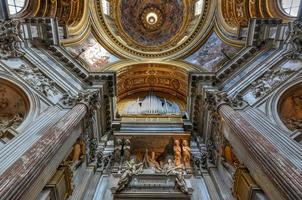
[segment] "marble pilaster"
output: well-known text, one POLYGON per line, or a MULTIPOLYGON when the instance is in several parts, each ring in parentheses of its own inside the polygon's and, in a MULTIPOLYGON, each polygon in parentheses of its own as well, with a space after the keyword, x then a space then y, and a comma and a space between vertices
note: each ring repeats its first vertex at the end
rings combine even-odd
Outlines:
MULTIPOLYGON (((249 153, 260 166, 270 179, 274 185, 281 193, 285 197, 280 197, 280 199, 289 199, 291 200, 302 199, 302 169, 301 165, 298 165, 296 161, 285 155, 282 150, 282 144, 279 146, 275 145, 273 138, 268 138, 267 135, 263 134, 250 123, 243 115, 236 111, 226 104, 223 104, 219 106, 218 110, 225 122, 236 135, 245 146, 249 153)), ((295 142, 289 138, 282 138, 288 140, 287 144, 293 143, 293 146, 296 146, 295 142)), ((295 150, 302 152, 302 148, 295 150)), ((265 188, 262 189, 265 191, 265 188)))
POLYGON ((37 141, 20 157, 3 173, 0 176, 0 199, 7 200, 11 199, 14 200, 23 198, 23 194, 30 188, 32 183, 37 179, 43 170, 56 154, 59 150, 62 145, 66 142, 72 133, 73 130, 75 129, 86 114, 88 110, 86 104, 80 103, 75 106, 68 112, 54 125, 48 129, 46 131, 41 138, 37 141))
POLYGON ((9 19, 9 12, 8 7, 7 0, 0 0, 0 19, 5 20, 9 19))

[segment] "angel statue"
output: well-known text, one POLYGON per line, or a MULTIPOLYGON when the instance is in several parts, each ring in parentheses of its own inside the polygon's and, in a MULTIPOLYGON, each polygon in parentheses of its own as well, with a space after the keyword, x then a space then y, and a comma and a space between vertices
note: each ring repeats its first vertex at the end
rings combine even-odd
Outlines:
POLYGON ((129 160, 131 161, 126 161, 126 167, 118 182, 116 191, 117 193, 121 191, 130 183, 132 178, 135 175, 139 175, 137 174, 142 173, 143 169, 143 163, 140 163, 136 164, 134 159, 129 160))
POLYGON ((167 176, 172 175, 176 175, 175 184, 175 185, 179 190, 185 194, 188 194, 188 189, 187 185, 185 181, 184 174, 184 167, 183 165, 177 166, 173 165, 172 161, 169 158, 168 163, 165 168, 165 173, 167 176))

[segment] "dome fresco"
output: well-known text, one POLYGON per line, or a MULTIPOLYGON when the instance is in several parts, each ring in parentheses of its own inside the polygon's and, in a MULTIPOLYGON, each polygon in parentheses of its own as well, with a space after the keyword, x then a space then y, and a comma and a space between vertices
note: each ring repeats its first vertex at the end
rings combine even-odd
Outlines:
POLYGON ((154 46, 158 45, 162 45, 172 39, 180 30, 183 23, 184 13, 184 9, 183 2, 179 0, 132 0, 130 1, 126 0, 122 0, 120 4, 121 22, 122 28, 131 39, 135 42, 141 45, 154 46))

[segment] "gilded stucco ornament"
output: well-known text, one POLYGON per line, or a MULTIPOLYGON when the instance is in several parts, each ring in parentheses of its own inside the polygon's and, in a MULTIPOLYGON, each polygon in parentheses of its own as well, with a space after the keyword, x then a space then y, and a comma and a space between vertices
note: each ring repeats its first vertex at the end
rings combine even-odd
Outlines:
POLYGON ((16 20, 7 20, 5 21, 0 21, 0 58, 5 59, 16 57, 21 57, 24 53, 20 51, 21 37, 20 22, 16 20))

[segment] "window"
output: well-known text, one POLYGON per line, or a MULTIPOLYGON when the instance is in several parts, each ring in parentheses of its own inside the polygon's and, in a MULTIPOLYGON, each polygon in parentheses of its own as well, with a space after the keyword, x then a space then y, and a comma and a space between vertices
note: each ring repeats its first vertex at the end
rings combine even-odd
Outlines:
POLYGON ((110 15, 110 4, 107 0, 103 0, 102 2, 103 10, 104 14, 106 15, 110 15))
POLYGON ((25 4, 25 0, 7 0, 8 5, 9 9, 9 13, 12 15, 13 15, 19 12, 24 8, 25 4))
POLYGON ((198 0, 195 4, 195 16, 200 15, 202 13, 203 7, 203 0, 198 0))
POLYGON ((281 4, 282 8, 286 14, 290 15, 291 16, 295 17, 299 14, 298 13, 300 2, 300 0, 281 0, 281 4))

